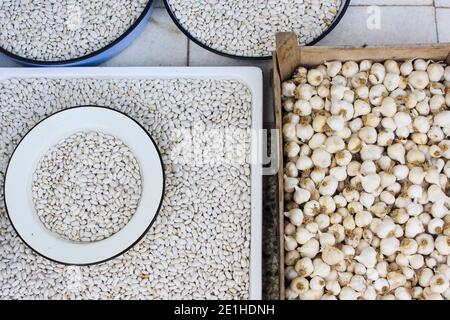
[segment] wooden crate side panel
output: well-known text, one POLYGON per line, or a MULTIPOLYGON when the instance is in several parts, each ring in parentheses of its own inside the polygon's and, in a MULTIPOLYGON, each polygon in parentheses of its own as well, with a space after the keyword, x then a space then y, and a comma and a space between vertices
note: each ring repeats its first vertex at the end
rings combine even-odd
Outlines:
POLYGON ((297 42, 296 34, 291 32, 285 32, 276 34, 277 51, 276 52, 278 59, 278 68, 281 81, 289 79, 297 67, 301 65, 309 67, 317 66, 325 61, 339 60, 344 61, 350 60, 359 61, 367 59, 375 61, 382 61, 390 59, 401 61, 410 59, 419 58, 429 59, 435 61, 443 61, 450 64, 450 44, 422 45, 409 45, 375 46, 360 47, 342 46, 333 47, 331 46, 306 47, 300 47, 297 42))
POLYGON ((321 64, 325 61, 337 60, 346 61, 350 60, 357 61, 361 61, 366 59, 374 61, 382 61, 390 59, 398 61, 402 61, 411 59, 420 58, 428 59, 436 61, 445 61, 449 58, 450 46, 446 45, 424 45, 426 46, 402 47, 378 47, 356 48, 334 47, 297 48, 301 53, 301 63, 305 66, 315 66, 321 64))
POLYGON ((283 166, 284 166, 282 134, 282 111, 281 88, 281 81, 278 66, 278 60, 275 52, 273 59, 273 81, 274 95, 275 117, 275 127, 278 133, 278 137, 279 151, 277 159, 278 163, 277 165, 278 171, 278 207, 279 231, 280 239, 279 237, 280 252, 279 267, 280 277, 279 281, 280 289, 280 299, 285 299, 284 259, 284 198, 283 175, 283 166))

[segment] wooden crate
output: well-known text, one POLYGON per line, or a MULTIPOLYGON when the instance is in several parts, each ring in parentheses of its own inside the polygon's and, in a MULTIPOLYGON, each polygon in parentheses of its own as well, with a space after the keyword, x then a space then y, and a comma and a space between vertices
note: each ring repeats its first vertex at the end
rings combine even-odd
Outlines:
POLYGON ((361 48, 351 47, 326 47, 322 46, 312 47, 299 47, 295 33, 277 33, 277 49, 273 57, 273 80, 276 130, 279 130, 278 184, 279 220, 280 270, 280 298, 285 299, 284 258, 284 204, 283 171, 284 165, 282 127, 282 110, 281 83, 286 80, 290 79, 296 68, 300 66, 313 67, 321 64, 326 61, 338 60, 343 61, 353 60, 360 61, 367 59, 374 61, 382 61, 390 59, 401 61, 410 59, 419 58, 427 59, 437 61, 444 61, 450 65, 450 44, 428 45, 373 47, 365 47, 361 48))

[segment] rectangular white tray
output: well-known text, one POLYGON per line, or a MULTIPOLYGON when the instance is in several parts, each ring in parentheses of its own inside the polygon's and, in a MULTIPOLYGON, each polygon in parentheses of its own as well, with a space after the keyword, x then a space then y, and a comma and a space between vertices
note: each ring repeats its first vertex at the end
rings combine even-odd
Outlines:
POLYGON ((251 149, 252 154, 251 175, 251 227, 250 280, 250 291, 249 296, 251 300, 260 300, 262 296, 262 181, 262 167, 261 163, 262 151, 263 89, 262 71, 255 67, 89 67, 87 68, 0 68, 0 80, 11 78, 53 78, 57 79, 78 78, 117 79, 172 79, 181 78, 198 79, 237 80, 246 84, 251 91, 252 97, 252 136, 251 149))

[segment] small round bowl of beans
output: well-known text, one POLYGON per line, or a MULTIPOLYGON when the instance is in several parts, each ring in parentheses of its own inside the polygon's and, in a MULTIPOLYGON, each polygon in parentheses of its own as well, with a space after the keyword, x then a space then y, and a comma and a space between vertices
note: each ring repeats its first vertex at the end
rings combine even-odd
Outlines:
POLYGON ((130 249, 144 235, 154 222, 161 206, 164 190, 164 176, 162 162, 159 151, 152 138, 137 122, 124 114, 108 108, 92 106, 83 106, 60 111, 43 120, 26 134, 15 150, 10 160, 5 177, 4 193, 7 212, 13 226, 20 237, 30 248, 46 258, 61 263, 75 265, 87 265, 99 263, 115 257, 130 249))
POLYGON ((56 1, 52 0, 22 1, 7 0, 0 2, 0 52, 23 64, 35 66, 68 66, 97 65, 111 58, 121 52, 138 36, 145 26, 152 12, 154 0, 81 0, 77 1, 69 0, 56 1))
POLYGON ((340 21, 348 8, 350 0, 328 0, 324 1, 310 0, 299 1, 285 0, 269 0, 265 1, 255 0, 164 0, 167 11, 180 30, 198 45, 210 51, 227 57, 256 60, 270 59, 276 47, 275 33, 296 31, 300 45, 313 45, 322 39, 332 31, 340 21))

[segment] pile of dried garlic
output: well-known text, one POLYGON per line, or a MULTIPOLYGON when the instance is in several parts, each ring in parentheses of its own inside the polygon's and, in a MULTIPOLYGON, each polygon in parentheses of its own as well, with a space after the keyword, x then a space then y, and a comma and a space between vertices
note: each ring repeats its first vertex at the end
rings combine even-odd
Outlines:
POLYGON ((400 63, 390 60, 380 63, 369 61, 328 62, 313 69, 298 67, 292 79, 282 84, 283 106, 284 110, 283 127, 285 162, 284 182, 285 196, 285 258, 286 298, 291 299, 405 299, 449 299, 450 259, 450 200, 449 196, 450 158, 450 66, 420 59, 400 63))

